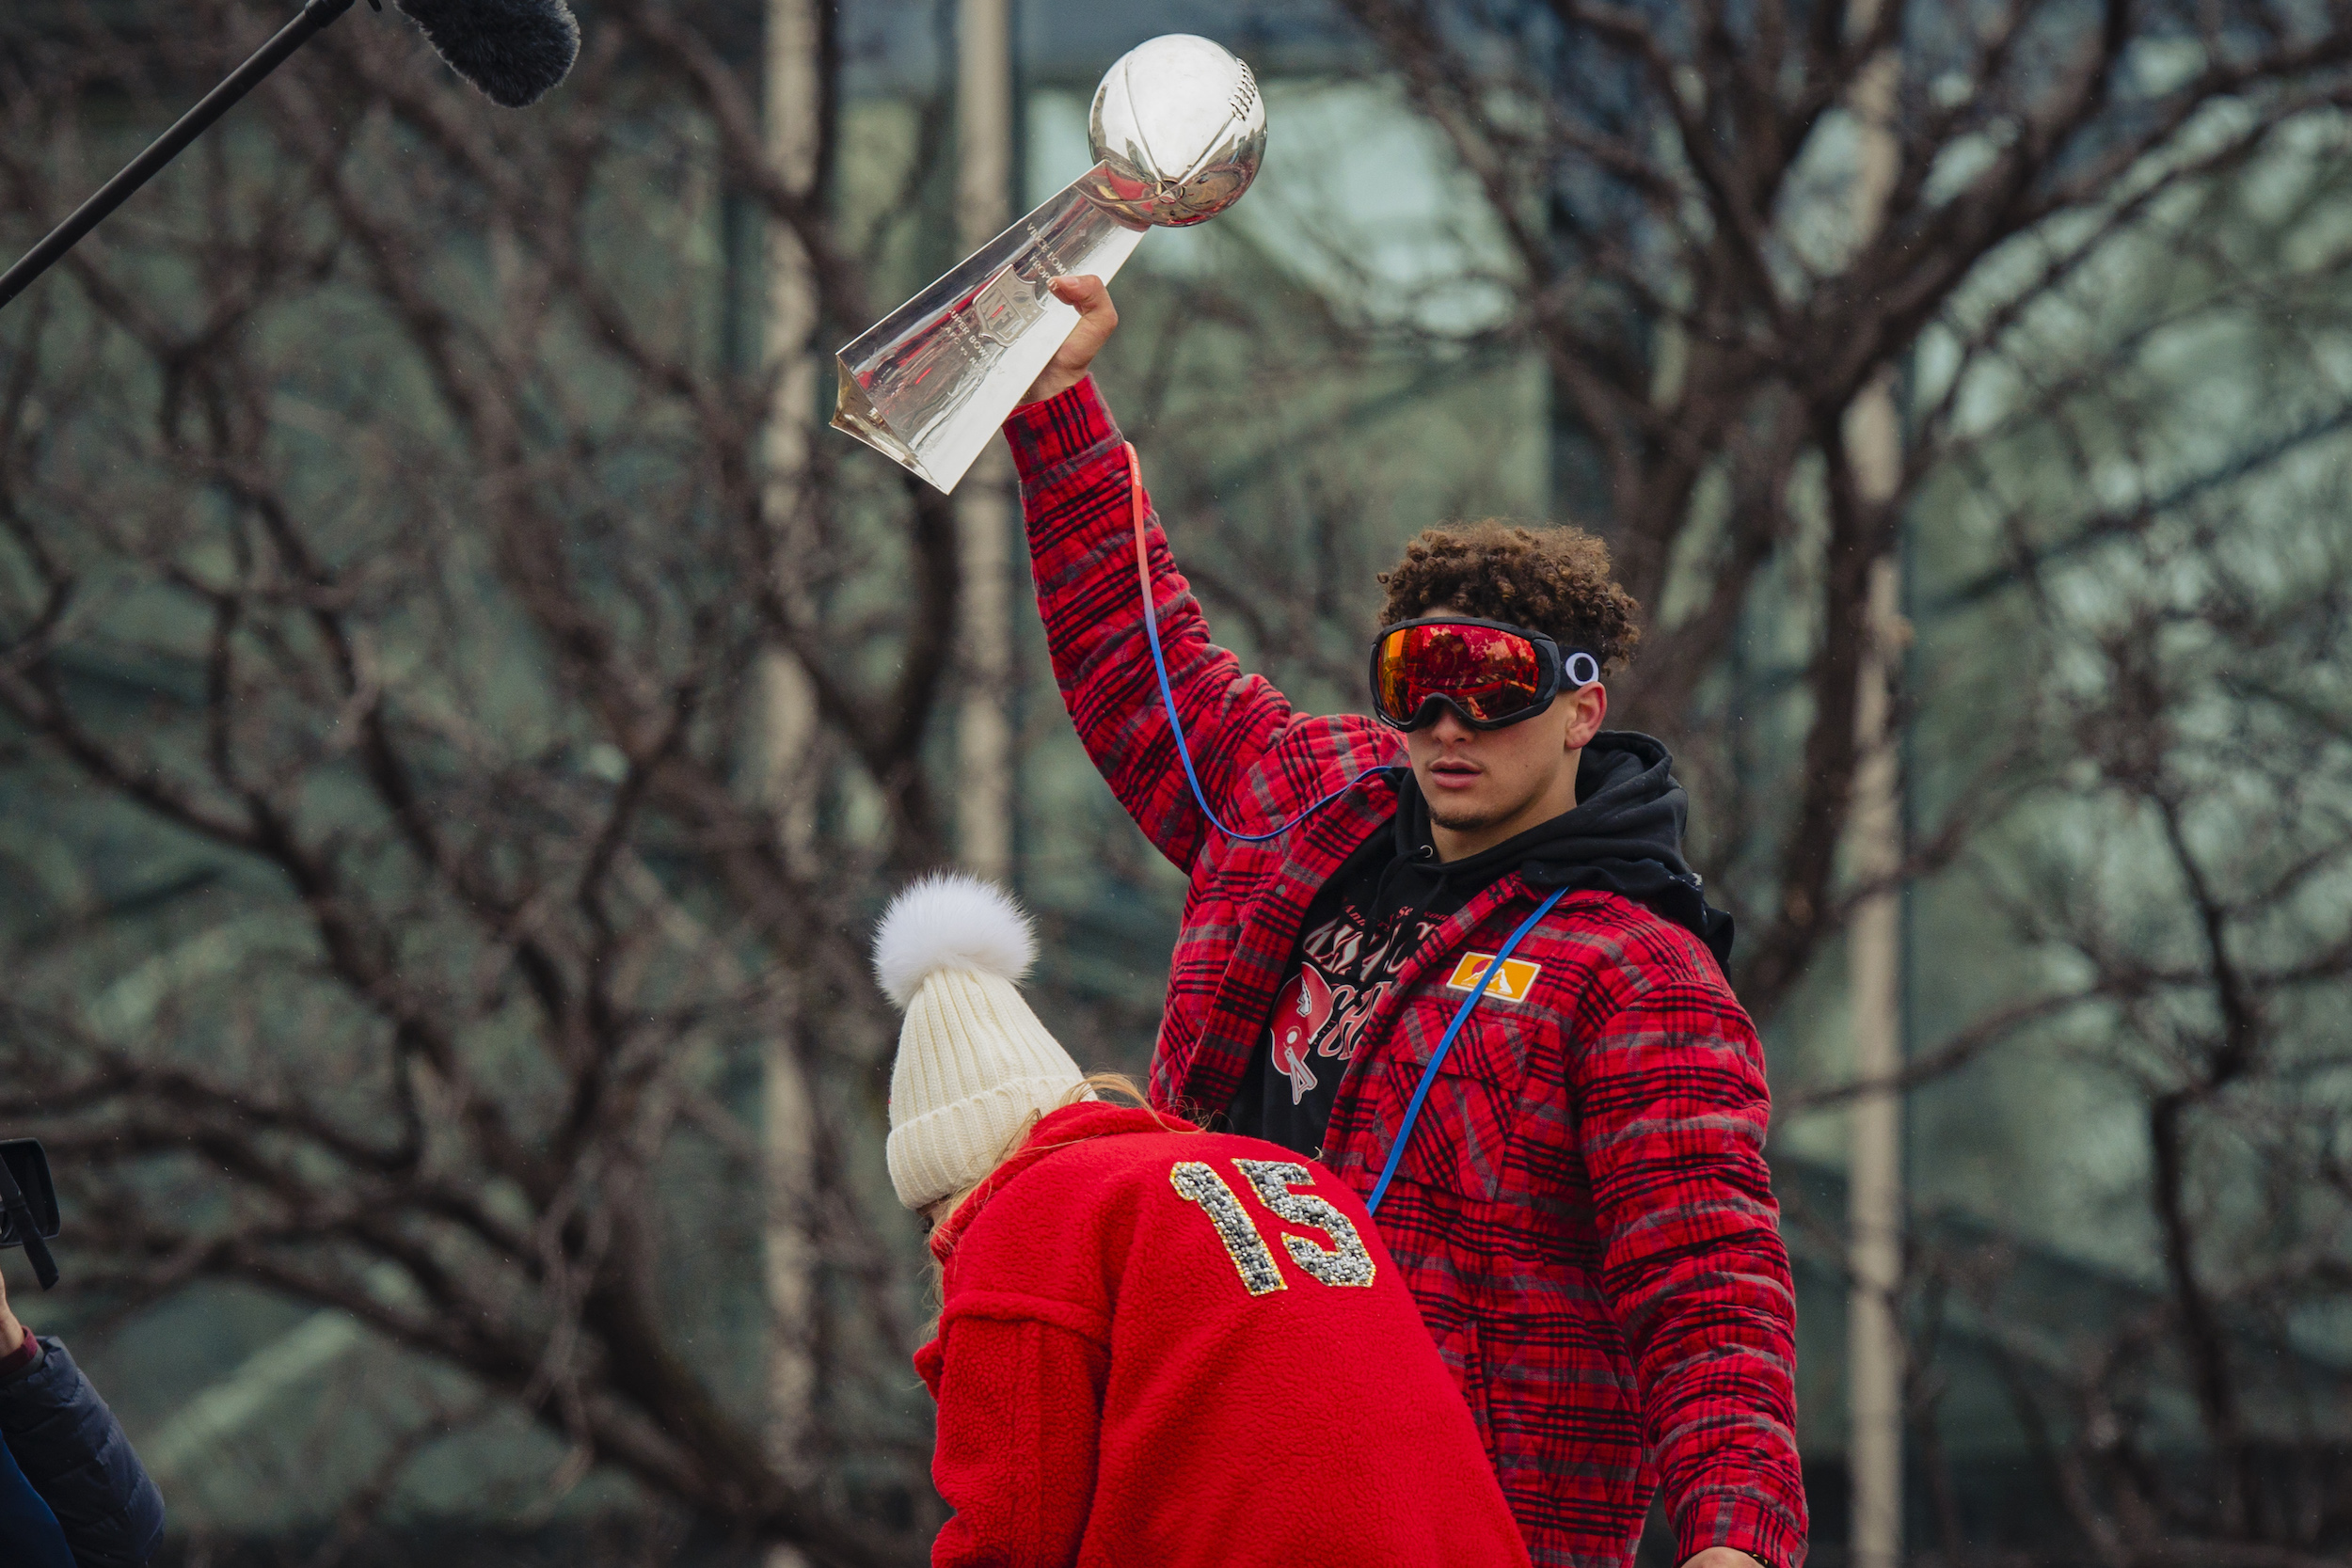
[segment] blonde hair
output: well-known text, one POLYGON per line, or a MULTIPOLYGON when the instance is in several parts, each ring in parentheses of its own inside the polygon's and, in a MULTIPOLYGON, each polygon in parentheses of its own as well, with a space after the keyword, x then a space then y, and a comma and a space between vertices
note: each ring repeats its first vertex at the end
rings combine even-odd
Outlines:
MULTIPOLYGON (((1091 1072, 1069 1091, 1056 1110, 1089 1100, 1121 1102, 1153 1113, 1168 1132, 1197 1133, 1204 1130, 1194 1122, 1152 1108, 1146 1091, 1125 1073, 1091 1072)), ((988 1173, 973 1184, 940 1200, 929 1212, 937 1213, 930 1228, 946 1224, 968 1199, 990 1185, 999 1168, 1025 1145, 1044 1113, 1032 1113, 1016 1130, 998 1153, 988 1173)), ((944 1261, 933 1253, 933 1287, 935 1295, 944 1277, 944 1261)))

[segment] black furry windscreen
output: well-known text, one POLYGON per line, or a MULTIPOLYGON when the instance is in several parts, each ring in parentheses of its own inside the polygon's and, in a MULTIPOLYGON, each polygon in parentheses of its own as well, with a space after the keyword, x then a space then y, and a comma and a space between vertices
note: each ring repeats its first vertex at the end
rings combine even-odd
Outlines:
POLYGON ((564 79, 577 55, 580 43, 579 24, 563 0, 395 0, 400 9, 414 20, 450 68, 496 103, 514 109, 533 103, 564 79))

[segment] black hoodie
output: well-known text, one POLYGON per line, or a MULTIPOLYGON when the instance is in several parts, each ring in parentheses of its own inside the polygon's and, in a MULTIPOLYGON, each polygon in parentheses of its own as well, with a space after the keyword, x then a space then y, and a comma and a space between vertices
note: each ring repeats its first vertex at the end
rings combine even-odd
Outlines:
POLYGON ((1688 803, 1663 744, 1637 732, 1601 732, 1581 752, 1575 808, 1480 853, 1449 863, 1438 861, 1425 803, 1409 767, 1392 769, 1399 803, 1388 832, 1375 832, 1328 879, 1309 909, 1286 982, 1277 998, 1267 1038, 1252 1056, 1228 1116, 1233 1131, 1268 1139, 1311 1157, 1317 1154, 1361 1021, 1377 1004, 1419 942, 1491 882, 1516 872, 1535 887, 1607 891, 1626 896, 1697 935, 1726 966, 1732 940, 1732 917, 1708 906, 1680 848, 1688 803))

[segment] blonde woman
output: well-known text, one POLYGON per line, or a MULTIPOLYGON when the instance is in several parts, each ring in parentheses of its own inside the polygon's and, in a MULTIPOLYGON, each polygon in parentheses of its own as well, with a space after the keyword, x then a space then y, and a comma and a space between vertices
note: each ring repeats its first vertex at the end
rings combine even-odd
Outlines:
POLYGON ((944 1298, 937 1336, 915 1360, 939 1406, 933 1480, 957 1513, 933 1545, 933 1564, 1275 1565, 1524 1565, 1529 1560, 1468 1411, 1359 1200, 1327 1172, 1265 1141, 1204 1132, 1136 1103, 1108 1101, 1030 1012, 1016 985, 1035 956, 1026 919, 1004 893, 966 878, 918 882, 896 901, 877 935, 876 973, 906 1017, 892 1081, 888 1162, 899 1199, 930 1220, 944 1298))

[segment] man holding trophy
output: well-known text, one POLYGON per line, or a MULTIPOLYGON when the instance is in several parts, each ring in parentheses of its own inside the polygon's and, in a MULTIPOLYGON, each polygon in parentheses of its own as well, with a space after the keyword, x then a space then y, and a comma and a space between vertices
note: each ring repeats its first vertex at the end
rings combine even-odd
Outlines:
MULTIPOLYGON (((1117 324, 1104 280, 1151 224, 1200 221, 1245 189, 1264 142, 1263 108, 1246 67, 1205 40, 1156 39, 1114 66, 1094 103, 1096 167, 845 351, 838 425, 944 488, 953 485, 1005 407, 1053 668, 1082 741, 1136 825, 1191 879, 1149 1086, 1155 1107, 1212 1120, 1316 1160, 1362 1196, 1470 1408, 1535 1564, 1628 1568, 1660 1491, 1687 1568, 1800 1568, 1807 1521, 1794 1437, 1794 1293, 1762 1150, 1771 1110, 1761 1045, 1724 976, 1730 921, 1707 906, 1679 846, 1687 800, 1656 740, 1605 730, 1607 672, 1633 652, 1637 611, 1590 535, 1489 526, 1425 531, 1392 571, 1370 661, 1373 715, 1305 716, 1210 637, 1145 497, 1137 462, 1087 372, 1117 324)), ((1339 1346, 1298 1344, 1300 1375, 1339 1346)))
POLYGON ((1054 285, 1082 320, 1008 423, 1055 673, 1088 751, 1147 837, 1192 879, 1150 1081, 1156 1105, 1203 1114, 1315 1159, 1378 1202, 1375 1218, 1465 1393, 1537 1564, 1630 1564, 1653 1488, 1662 1484, 1681 1559, 1700 1568, 1799 1568, 1807 1524, 1793 1429, 1794 1294, 1762 1152, 1770 1108, 1761 1048, 1720 968, 1729 921, 1707 907, 1678 848, 1685 800, 1661 745, 1642 736, 1603 731, 1606 671, 1634 645, 1633 603, 1608 578, 1606 551, 1576 531, 1430 531, 1391 572, 1374 668, 1376 718, 1304 716, 1213 642, 1154 518, 1145 523, 1155 629, 1190 764, 1225 832, 1192 796, 1148 647, 1130 532, 1137 499, 1120 435, 1086 369, 1117 323, 1106 289, 1089 277, 1054 285), (1447 1026, 1491 966, 1486 994, 1429 1073, 1447 1026))

